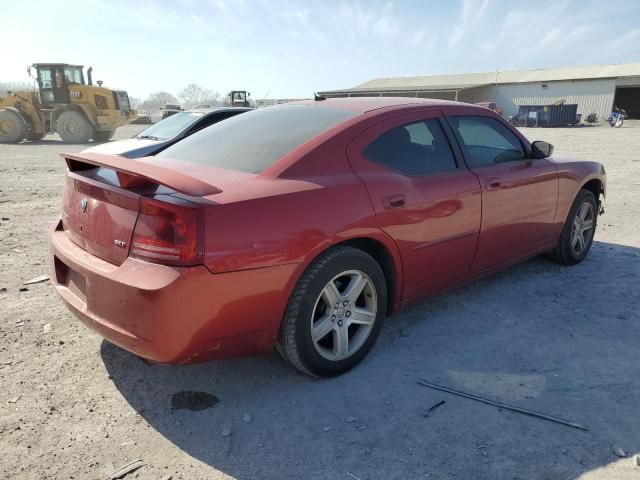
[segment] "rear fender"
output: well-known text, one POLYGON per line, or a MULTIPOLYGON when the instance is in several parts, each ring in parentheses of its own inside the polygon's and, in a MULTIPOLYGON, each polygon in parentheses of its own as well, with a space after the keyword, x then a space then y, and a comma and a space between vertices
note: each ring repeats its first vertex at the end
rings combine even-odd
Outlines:
POLYGON ((391 256, 393 263, 393 298, 388 299, 391 305, 391 310, 395 310, 395 306, 401 301, 403 289, 403 267, 400 253, 394 241, 384 232, 378 229, 372 228, 359 228, 356 230, 347 230, 339 233, 317 244, 309 253, 302 262, 298 264, 295 273, 291 278, 286 288, 289 298, 292 293, 296 284, 302 275, 317 258, 331 248, 350 241, 357 240, 375 240, 385 248, 391 256))

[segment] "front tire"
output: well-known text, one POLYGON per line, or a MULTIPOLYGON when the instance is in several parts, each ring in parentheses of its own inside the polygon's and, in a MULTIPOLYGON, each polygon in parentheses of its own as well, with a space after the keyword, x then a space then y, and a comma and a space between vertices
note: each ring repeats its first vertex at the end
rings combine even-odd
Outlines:
POLYGON ((344 245, 330 249, 313 262, 299 280, 288 303, 278 337, 278 349, 284 358, 297 369, 311 376, 328 377, 339 375, 356 366, 367 354, 377 339, 386 313, 387 301, 387 288, 384 274, 379 264, 369 255, 361 250, 344 245))
POLYGON ((16 143, 24 139, 26 135, 26 128, 20 117, 15 112, 4 110, 0 112, 0 143, 16 143))
POLYGON ((61 113, 56 122, 56 130, 64 142, 68 143, 77 144, 87 143, 90 139, 93 133, 92 126, 82 113, 75 111, 66 111, 61 113))
POLYGON ((570 211, 562 231, 558 244, 548 255, 551 260, 566 265, 574 265, 582 261, 587 255, 592 244, 597 224, 597 203, 594 195, 590 190, 581 189, 576 197, 570 211))

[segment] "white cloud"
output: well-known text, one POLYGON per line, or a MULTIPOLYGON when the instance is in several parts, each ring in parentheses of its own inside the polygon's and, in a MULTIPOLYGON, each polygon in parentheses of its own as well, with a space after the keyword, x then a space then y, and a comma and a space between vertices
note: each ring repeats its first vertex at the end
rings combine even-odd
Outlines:
POLYGON ((636 25, 640 14, 640 2, 628 0, 606 3, 595 0, 578 0, 513 2, 506 0, 463 0, 458 2, 361 0, 177 0, 173 3, 157 0, 127 1, 86 0, 80 8, 59 8, 47 0, 34 0, 28 28, 11 26, 20 22, 24 14, 23 0, 3 0, 4 34, 23 38, 4 53, 2 80, 25 80, 24 68, 28 63, 44 59, 93 64, 96 74, 109 85, 125 88, 140 97, 160 88, 175 92, 193 81, 223 93, 231 89, 246 88, 256 92, 270 91, 273 96, 304 96, 315 90, 349 87, 377 77, 500 70, 518 68, 539 68, 565 65, 640 61, 640 28, 636 25), (61 23, 71 26, 65 30, 57 27, 61 23))

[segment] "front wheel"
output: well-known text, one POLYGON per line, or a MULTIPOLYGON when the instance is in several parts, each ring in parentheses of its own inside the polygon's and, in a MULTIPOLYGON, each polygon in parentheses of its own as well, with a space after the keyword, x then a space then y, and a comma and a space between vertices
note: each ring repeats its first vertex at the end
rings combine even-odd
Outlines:
POLYGON ((588 190, 582 189, 576 197, 567 218, 557 245, 548 255, 551 260, 567 265, 573 265, 578 263, 585 258, 592 244, 597 224, 597 203, 594 194, 588 190))
POLYGON ((24 139, 26 135, 26 128, 20 117, 14 112, 7 110, 2 110, 0 113, 0 143, 16 143, 24 139))
POLYGON ((623 125, 624 121, 625 120, 621 117, 619 117, 616 121, 614 125, 617 128, 621 127, 623 125))
POLYGON ((368 254, 358 249, 344 246, 331 249, 316 259, 299 280, 287 306, 278 339, 278 349, 286 360, 299 370, 312 376, 327 377, 339 375, 356 366, 367 354, 377 339, 386 313, 387 293, 385 277, 379 264, 368 254))

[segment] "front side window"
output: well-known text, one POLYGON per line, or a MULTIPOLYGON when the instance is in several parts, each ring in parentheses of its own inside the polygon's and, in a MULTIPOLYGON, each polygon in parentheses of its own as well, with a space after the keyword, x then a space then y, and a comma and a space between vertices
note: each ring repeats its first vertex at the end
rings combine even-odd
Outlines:
POLYGON ((50 69, 45 69, 43 68, 38 70, 38 76, 40 84, 42 88, 52 88, 53 84, 52 78, 52 74, 50 69))
POLYGON ((525 159, 525 154, 521 144, 516 135, 498 121, 489 117, 479 116, 453 116, 450 120, 453 128, 457 133, 470 166, 475 167, 525 159))
POLYGON ((454 170, 458 167, 446 136, 438 120, 433 118, 396 127, 383 133, 368 145, 363 151, 364 157, 373 162, 382 164, 407 176, 419 176, 454 170))

